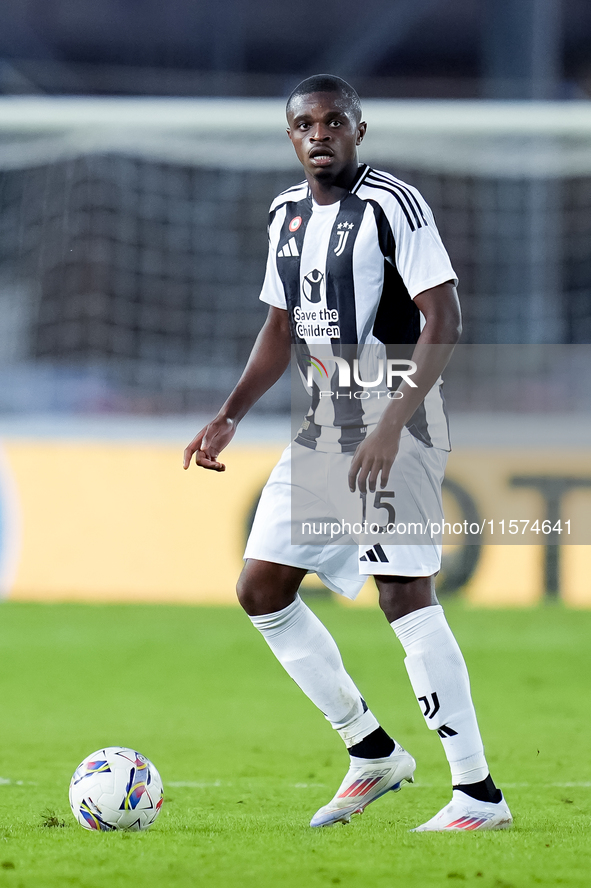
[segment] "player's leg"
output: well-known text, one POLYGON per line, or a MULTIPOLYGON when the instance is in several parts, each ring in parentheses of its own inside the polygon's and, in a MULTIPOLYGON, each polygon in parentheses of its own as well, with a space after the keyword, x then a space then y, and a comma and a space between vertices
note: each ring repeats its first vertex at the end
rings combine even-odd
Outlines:
POLYGON ((240 603, 273 652, 290 676, 320 710, 350 748, 362 743, 371 734, 378 732, 379 753, 389 754, 393 748, 393 741, 380 729, 377 721, 366 705, 359 691, 345 669, 337 645, 328 630, 298 595, 298 588, 307 571, 301 568, 251 559, 246 562, 238 583, 237 590, 240 603))
POLYGON ((348 747, 364 742, 360 755, 373 744, 372 750, 379 756, 391 752, 393 742, 379 727, 344 668, 336 645, 328 631, 298 596, 299 585, 308 570, 317 571, 326 566, 326 556, 329 556, 331 571, 340 574, 333 583, 328 577, 324 578, 330 587, 354 596, 362 584, 358 575, 356 561, 339 571, 341 555, 353 554, 348 547, 324 547, 316 545, 292 545, 292 474, 294 459, 301 476, 301 491, 307 499, 312 513, 322 515, 326 505, 322 497, 328 455, 292 444, 284 452, 262 491, 245 551, 245 566, 238 583, 238 596, 241 604, 287 671, 341 734, 348 747))
POLYGON ((344 741, 351 757, 351 767, 334 799, 316 813, 311 825, 322 826, 349 820, 350 816, 389 790, 398 790, 403 781, 411 781, 415 766, 414 760, 380 726, 345 669, 336 643, 326 628, 296 593, 307 569, 253 559, 248 559, 238 584, 239 601, 279 661, 291 677, 325 716, 344 741))
POLYGON ((440 736, 451 770, 453 789, 453 801, 430 821, 417 829, 426 830, 501 828, 511 824, 511 816, 500 791, 496 787, 490 775, 471 696, 469 677, 463 656, 436 597, 433 577, 412 577, 380 575, 375 577, 379 593, 380 606, 406 652, 405 663, 409 678, 428 727, 440 736))

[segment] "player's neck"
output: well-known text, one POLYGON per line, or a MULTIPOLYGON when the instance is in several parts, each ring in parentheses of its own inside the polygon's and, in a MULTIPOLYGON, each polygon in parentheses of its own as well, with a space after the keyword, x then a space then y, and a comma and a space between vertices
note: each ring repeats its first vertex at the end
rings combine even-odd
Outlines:
POLYGON ((348 189, 341 187, 332 185, 327 187, 325 186, 320 186, 316 180, 309 181, 311 193, 315 203, 322 206, 334 204, 344 198, 348 192, 348 189))
POLYGON ((348 193, 358 171, 359 166, 357 161, 345 169, 334 179, 326 177, 326 179, 318 178, 308 174, 307 177, 313 199, 319 205, 328 205, 333 204, 343 199, 348 193))

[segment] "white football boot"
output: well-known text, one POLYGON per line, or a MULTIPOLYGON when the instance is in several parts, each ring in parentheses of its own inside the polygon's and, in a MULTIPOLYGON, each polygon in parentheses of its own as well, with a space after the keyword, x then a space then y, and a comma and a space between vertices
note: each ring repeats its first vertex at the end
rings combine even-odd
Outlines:
POLYGON ((485 802, 476 800, 459 790, 454 790, 451 802, 427 822, 415 828, 412 832, 429 831, 461 831, 503 829, 510 827, 513 821, 510 811, 504 799, 497 803, 485 802))
POLYGON ((360 758, 352 756, 349 770, 335 796, 329 803, 318 810, 310 822, 310 826, 315 827, 330 826, 338 822, 349 823, 352 814, 362 813, 366 806, 389 791, 399 791, 404 782, 413 783, 416 763, 412 756, 397 743, 394 750, 388 757, 373 759, 360 758))

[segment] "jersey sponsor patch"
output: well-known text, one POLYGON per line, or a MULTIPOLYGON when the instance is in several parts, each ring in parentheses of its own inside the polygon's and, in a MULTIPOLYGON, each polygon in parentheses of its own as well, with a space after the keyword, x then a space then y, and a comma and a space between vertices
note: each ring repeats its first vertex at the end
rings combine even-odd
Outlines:
MULTIPOLYGON (((293 311, 293 317, 296 324, 297 335, 302 338, 340 338, 339 315, 338 310, 334 309, 320 308, 316 309, 296 307, 293 311)), ((329 375, 324 365, 315 357, 313 361, 314 365, 320 372, 319 368, 315 362, 319 361, 327 379, 329 375)), ((307 384, 312 385, 310 376, 307 384)))
POLYGON ((302 284, 303 294, 306 300, 312 303, 317 303, 322 301, 324 289, 324 274, 318 269, 314 269, 304 276, 302 284))

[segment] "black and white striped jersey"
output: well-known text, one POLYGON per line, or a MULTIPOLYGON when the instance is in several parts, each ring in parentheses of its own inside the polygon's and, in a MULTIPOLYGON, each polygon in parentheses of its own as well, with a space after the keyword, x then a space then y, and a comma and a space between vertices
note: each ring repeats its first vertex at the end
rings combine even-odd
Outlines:
MULTIPOLYGON (((387 173, 361 165, 348 195, 339 202, 326 206, 315 204, 306 181, 281 193, 271 204, 269 224, 269 253, 261 300, 288 311, 293 344, 338 355, 344 345, 369 346, 415 344, 420 333, 422 316, 413 300, 417 294, 457 277, 438 233, 432 212, 418 191, 387 173)), ((341 397, 319 398, 319 386, 314 383, 311 407, 297 440, 306 446, 326 451, 353 451, 379 417, 385 403, 375 398, 360 399, 341 397)), ((408 423, 409 431, 428 445, 449 450, 449 436, 440 386, 436 384, 408 423)), ((336 368, 329 387, 336 389, 336 368)))

